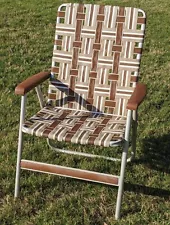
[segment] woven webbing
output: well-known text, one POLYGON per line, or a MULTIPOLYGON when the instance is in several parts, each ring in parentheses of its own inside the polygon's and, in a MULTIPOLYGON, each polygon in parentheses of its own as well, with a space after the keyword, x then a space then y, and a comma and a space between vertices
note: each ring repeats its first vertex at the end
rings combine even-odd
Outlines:
POLYGON ((52 78, 49 87, 49 91, 48 98, 53 102, 55 106, 80 110, 95 111, 99 111, 105 113, 126 116, 126 104, 133 91, 136 84, 139 70, 140 58, 142 50, 142 45, 144 36, 145 20, 145 15, 142 10, 134 8, 110 6, 104 6, 85 4, 73 4, 64 4, 58 8, 55 41, 52 62, 52 78))
POLYGON ((90 144, 108 147, 110 145, 110 141, 122 140, 124 137, 126 118, 121 116, 115 116, 97 113, 93 113, 85 111, 80 111, 68 109, 63 109, 56 107, 45 107, 40 110, 37 114, 33 116, 28 120, 27 120, 23 126, 23 132, 42 137, 43 136, 53 140, 84 144, 90 144))

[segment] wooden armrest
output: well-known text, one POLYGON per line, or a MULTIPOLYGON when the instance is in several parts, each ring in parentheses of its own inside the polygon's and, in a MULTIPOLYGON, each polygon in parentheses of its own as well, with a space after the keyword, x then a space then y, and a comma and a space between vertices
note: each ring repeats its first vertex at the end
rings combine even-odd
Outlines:
POLYGON ((143 100, 145 98, 146 94, 146 85, 142 84, 143 83, 138 83, 136 87, 129 100, 128 99, 127 107, 125 108, 132 110, 136 110, 143 100))
POLYGON ((24 95, 31 90, 44 81, 50 77, 51 72, 50 71, 48 72, 41 72, 30 77, 25 80, 18 85, 17 86, 15 89, 15 94, 20 95, 24 95))

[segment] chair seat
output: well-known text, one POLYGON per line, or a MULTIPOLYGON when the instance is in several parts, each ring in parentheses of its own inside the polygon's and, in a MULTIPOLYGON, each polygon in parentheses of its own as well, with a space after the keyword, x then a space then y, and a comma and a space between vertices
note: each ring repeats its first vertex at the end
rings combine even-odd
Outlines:
POLYGON ((114 115, 111 115, 86 111, 80 111, 69 109, 65 109, 57 107, 44 107, 35 115, 29 119, 24 122, 23 129, 22 127, 23 132, 27 133, 41 137, 43 136, 47 138, 59 141, 63 141, 68 142, 84 144, 91 144, 95 145, 108 147, 111 141, 115 141, 122 140, 124 137, 125 129, 126 117, 114 115))

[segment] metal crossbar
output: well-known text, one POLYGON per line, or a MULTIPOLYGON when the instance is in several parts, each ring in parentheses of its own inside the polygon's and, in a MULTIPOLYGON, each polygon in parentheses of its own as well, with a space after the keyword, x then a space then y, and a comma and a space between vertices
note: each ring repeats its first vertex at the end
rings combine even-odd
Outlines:
POLYGON ((121 161, 121 159, 112 157, 108 157, 106 156, 93 154, 81 152, 72 150, 62 149, 55 147, 50 143, 50 139, 47 139, 47 142, 50 148, 55 151, 57 152, 69 154, 75 155, 88 157, 93 158, 100 158, 112 161, 121 161))
MULTIPOLYGON (((51 149, 57 152, 68 154, 82 156, 92 158, 101 158, 107 160, 117 162, 115 161, 121 162, 121 158, 107 157, 108 156, 99 155, 88 153, 81 152, 72 150, 65 149, 61 149, 56 147, 50 143, 50 139, 47 139, 47 143, 51 149)), ((135 153, 131 152, 131 156, 127 159, 127 162, 131 162, 132 160, 133 158, 134 160, 134 154, 135 153)), ((112 145, 112 147, 119 146, 123 145, 124 142, 123 141, 118 145, 112 145)))

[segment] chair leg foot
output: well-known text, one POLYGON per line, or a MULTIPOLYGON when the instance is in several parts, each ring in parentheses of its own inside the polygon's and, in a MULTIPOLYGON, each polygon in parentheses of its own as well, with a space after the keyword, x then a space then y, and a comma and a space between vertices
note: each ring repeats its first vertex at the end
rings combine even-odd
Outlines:
POLYGON ((20 189, 20 176, 21 166, 20 168, 21 157, 23 142, 23 136, 22 131, 20 136, 19 134, 18 149, 17 160, 16 171, 15 186, 15 192, 14 196, 16 199, 19 195, 20 189))
POLYGON ((115 220, 119 220, 120 218, 120 212, 121 204, 121 200, 122 200, 120 195, 118 194, 117 198, 116 209, 115 216, 115 220))
POLYGON ((116 207, 115 218, 116 220, 120 219, 120 212, 122 199, 124 186, 124 180, 125 170, 127 159, 127 157, 128 143, 124 152, 123 152, 121 165, 121 169, 119 181, 118 193, 117 198, 116 207))
POLYGON ((135 154, 134 156, 133 152, 131 152, 131 155, 127 160, 128 163, 133 161, 135 158, 135 154))
POLYGON ((16 176, 15 185, 15 189, 14 198, 20 197, 19 196, 19 189, 20 183, 19 185, 20 181, 19 183, 20 177, 20 172, 17 171, 16 176))

